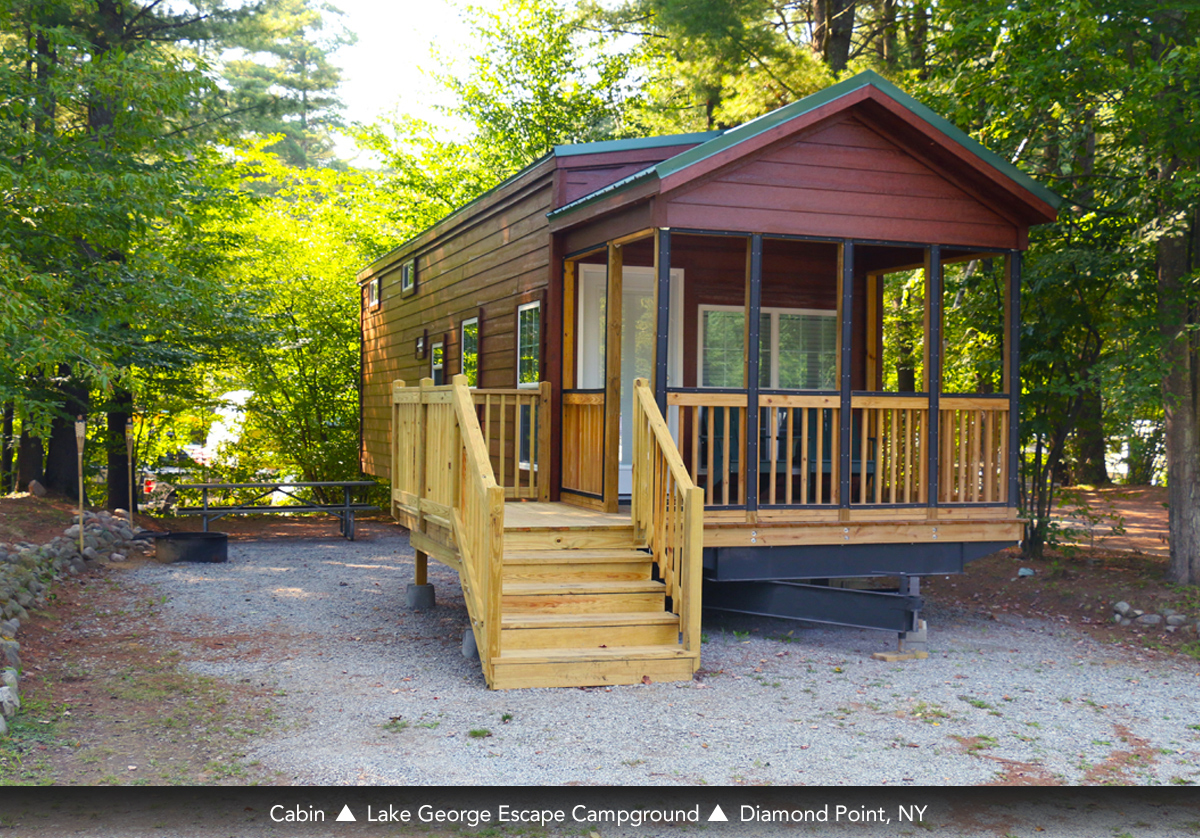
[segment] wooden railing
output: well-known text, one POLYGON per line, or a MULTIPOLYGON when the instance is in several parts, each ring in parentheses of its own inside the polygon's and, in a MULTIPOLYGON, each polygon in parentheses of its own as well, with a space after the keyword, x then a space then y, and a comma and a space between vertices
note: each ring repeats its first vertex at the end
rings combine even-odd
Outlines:
POLYGON ((595 496, 603 495, 604 467, 604 429, 605 395, 603 390, 564 391, 562 398, 562 485, 563 489, 595 496))
POLYGON ((689 477, 704 490, 706 506, 715 507, 746 504, 745 483, 739 477, 741 464, 745 462, 746 441, 745 437, 747 398, 745 393, 713 392, 669 392, 667 398, 668 411, 685 453, 685 462, 689 464, 689 477))
POLYGON ((433 387, 431 379, 423 379, 418 387, 406 388, 403 381, 394 382, 392 417, 392 502, 394 518, 409 526, 411 543, 416 550, 444 560, 459 570, 463 592, 484 671, 490 684, 492 677, 492 661, 500 654, 501 584, 505 491, 496 481, 471 392, 465 377, 458 375, 450 385, 433 387))
POLYGON ((837 395, 762 394, 759 398, 760 411, 759 478, 759 506, 806 504, 837 504, 840 495, 839 467, 839 440, 840 403, 837 395))
POLYGON ((633 481, 631 508, 635 536, 648 544, 671 601, 672 611, 679 616, 684 649, 700 654, 700 637, 704 495, 689 476, 669 429, 652 395, 646 379, 637 379, 634 386, 633 427, 633 481))
POLYGON ((967 396, 941 396, 939 407, 939 477, 938 498, 940 503, 1004 503, 1008 502, 1009 446, 1009 402, 1007 397, 967 396))
POLYGON ((549 500, 549 416, 550 382, 541 382, 537 388, 483 389, 470 390, 496 479, 508 499, 549 500))
POLYGON ((887 395, 852 396, 852 434, 858 437, 853 441, 858 468, 851 473, 852 504, 925 504, 928 500, 928 462, 926 441, 928 433, 928 396, 887 395))

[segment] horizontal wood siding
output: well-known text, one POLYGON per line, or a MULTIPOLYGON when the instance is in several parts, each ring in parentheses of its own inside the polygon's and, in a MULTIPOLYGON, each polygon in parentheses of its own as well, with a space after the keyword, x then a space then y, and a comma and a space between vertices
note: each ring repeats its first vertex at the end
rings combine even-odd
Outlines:
POLYGON ((684 187, 667 197, 666 214, 669 227, 754 230, 760 232, 970 245, 1008 248, 1019 246, 1020 229, 858 118, 849 115, 719 172, 697 185, 684 187))
POLYGON ((410 257, 407 253, 383 266, 382 306, 363 310, 363 436, 362 467, 365 472, 387 480, 389 476, 389 419, 391 383, 398 378, 412 383, 430 375, 430 360, 415 358, 416 339, 427 331, 429 343, 444 342, 444 381, 461 372, 460 330, 463 319, 480 317, 480 387, 489 388, 513 387, 516 383, 515 321, 517 305, 542 299, 543 347, 547 336, 545 297, 550 275, 549 242, 546 217, 552 203, 552 176, 548 169, 544 176, 517 189, 501 190, 493 202, 480 205, 475 215, 435 238, 424 240, 412 254, 417 258, 417 291, 407 298, 400 295, 400 265, 410 257))

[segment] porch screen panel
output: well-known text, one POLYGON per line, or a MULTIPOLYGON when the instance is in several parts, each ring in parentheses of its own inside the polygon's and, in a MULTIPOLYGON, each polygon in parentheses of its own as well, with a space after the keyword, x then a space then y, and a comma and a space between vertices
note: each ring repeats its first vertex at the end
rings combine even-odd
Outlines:
POLYGON ((833 316, 780 312, 778 316, 777 338, 778 372, 778 389, 818 390, 836 390, 837 336, 837 318, 833 316))
POLYGON ((701 375, 702 386, 740 388, 744 386, 745 357, 744 348, 744 312, 710 309, 702 311, 702 347, 703 359, 701 375))

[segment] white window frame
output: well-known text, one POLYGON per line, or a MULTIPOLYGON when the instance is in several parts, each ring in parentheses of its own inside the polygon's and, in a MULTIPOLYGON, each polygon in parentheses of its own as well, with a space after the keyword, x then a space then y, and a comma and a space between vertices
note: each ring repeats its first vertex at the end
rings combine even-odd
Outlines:
POLYGON ((445 362, 444 341, 439 340, 430 344, 429 354, 430 360, 430 376, 436 383, 437 377, 435 373, 440 369, 442 372, 442 383, 445 384, 445 362), (439 349, 441 352, 441 363, 438 362, 439 349))
POLYGON ((416 258, 408 260, 401 265, 401 269, 400 288, 401 294, 409 294, 415 292, 416 276, 416 258))
POLYGON ((376 276, 371 279, 367 285, 367 303, 369 309, 376 309, 382 304, 382 284, 383 280, 382 276, 376 276))
MULTIPOLYGON (((771 358, 770 385, 767 389, 779 389, 779 333, 778 322, 780 314, 797 315, 806 315, 837 318, 837 309, 809 309, 774 307, 760 307, 760 313, 770 315, 771 338, 770 342, 771 358)), ((745 306, 701 304, 698 308, 697 335, 697 381, 699 387, 707 387, 703 380, 704 362, 704 313, 710 311, 737 312, 745 313, 745 306)), ((742 389, 748 389, 748 382, 744 381, 742 389)), ((800 390, 796 392, 821 392, 800 390)))
POLYGON ((460 374, 465 375, 465 358, 466 354, 465 345, 465 337, 466 327, 471 324, 474 324, 476 328, 476 381, 473 383, 468 382, 470 387, 477 389, 481 371, 480 369, 479 338, 479 318, 476 316, 463 319, 460 323, 459 337, 460 345, 460 374))
POLYGON ((540 383, 539 381, 522 383, 520 379, 521 349, 521 331, 520 326, 522 312, 532 309, 538 309, 538 344, 537 348, 538 368, 538 377, 541 377, 541 300, 536 300, 518 306, 515 325, 516 362, 515 375, 518 389, 537 389, 540 383))

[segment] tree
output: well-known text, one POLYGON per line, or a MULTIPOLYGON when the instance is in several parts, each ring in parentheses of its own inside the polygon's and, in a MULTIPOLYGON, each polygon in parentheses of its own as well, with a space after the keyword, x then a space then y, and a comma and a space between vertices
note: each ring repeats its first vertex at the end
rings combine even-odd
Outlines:
POLYGON ((222 69, 222 78, 229 87, 229 110, 237 114, 236 125, 243 134, 277 135, 281 137, 269 149, 293 166, 334 165, 331 129, 342 127, 341 102, 336 91, 342 80, 340 70, 332 61, 333 52, 353 44, 357 38, 336 20, 343 13, 330 3, 318 3, 313 0, 266 0, 258 12, 224 31, 221 43, 230 48, 222 69))

